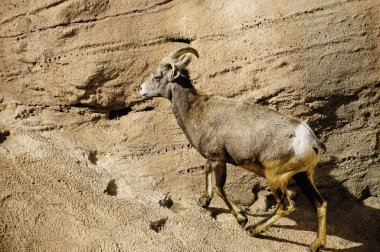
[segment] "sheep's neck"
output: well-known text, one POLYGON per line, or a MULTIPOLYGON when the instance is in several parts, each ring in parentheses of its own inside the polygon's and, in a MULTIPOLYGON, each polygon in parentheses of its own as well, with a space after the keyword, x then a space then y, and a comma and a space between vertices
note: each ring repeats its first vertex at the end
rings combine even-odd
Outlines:
POLYGON ((173 114, 174 114, 176 118, 179 125, 184 132, 186 136, 188 136, 187 131, 187 122, 189 110, 190 110, 198 98, 199 95, 193 87, 187 87, 185 88, 180 85, 175 85, 172 90, 172 96, 171 98, 173 114))

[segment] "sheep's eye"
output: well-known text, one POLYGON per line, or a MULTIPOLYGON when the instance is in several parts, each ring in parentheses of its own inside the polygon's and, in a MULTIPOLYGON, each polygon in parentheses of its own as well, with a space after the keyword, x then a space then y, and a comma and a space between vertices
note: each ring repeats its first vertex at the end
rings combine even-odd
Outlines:
POLYGON ((161 76, 159 75, 154 75, 154 77, 153 77, 155 81, 159 81, 161 78, 161 76))

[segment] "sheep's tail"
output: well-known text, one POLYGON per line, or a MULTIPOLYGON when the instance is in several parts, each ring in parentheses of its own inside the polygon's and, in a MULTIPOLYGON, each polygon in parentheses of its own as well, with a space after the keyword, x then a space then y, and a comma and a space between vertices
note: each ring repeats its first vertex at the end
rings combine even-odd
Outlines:
POLYGON ((325 144, 317 139, 317 143, 319 148, 324 152, 326 152, 327 149, 325 144))
POLYGON ((316 142, 318 146, 318 149, 321 149, 324 153, 327 149, 324 143, 319 140, 316 136, 314 132, 313 132, 308 124, 304 122, 301 123, 310 131, 310 132, 314 137, 316 142))

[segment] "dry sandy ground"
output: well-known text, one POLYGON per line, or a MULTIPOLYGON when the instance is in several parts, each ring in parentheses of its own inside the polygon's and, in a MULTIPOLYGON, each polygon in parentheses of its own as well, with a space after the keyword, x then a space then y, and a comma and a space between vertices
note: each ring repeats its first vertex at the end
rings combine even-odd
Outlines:
MULTIPOLYGON (((317 184, 329 202, 327 247, 322 251, 380 251, 380 2, 371 0, 270 1, 266 0, 212 0, 208 1, 150 0, 133 1, 111 0, 43 0, 39 1, 3 0, 0 9, 0 251, 305 251, 316 235, 316 216, 302 194, 296 193, 297 211, 282 219, 261 238, 253 238, 240 228, 221 200, 216 197, 207 211, 196 204, 204 185, 204 160, 189 144, 177 124, 168 101, 162 99, 142 100, 138 93, 139 86, 167 53, 180 47, 190 45, 199 51, 201 57, 190 64, 190 72, 196 88, 202 93, 219 95, 242 101, 255 102, 307 121, 327 148, 316 174, 317 184), (161 205, 167 193, 171 199, 171 207, 161 205)), ((249 214, 249 225, 253 225, 273 211, 273 199, 269 194, 264 180, 238 167, 229 166, 226 190, 249 214)))

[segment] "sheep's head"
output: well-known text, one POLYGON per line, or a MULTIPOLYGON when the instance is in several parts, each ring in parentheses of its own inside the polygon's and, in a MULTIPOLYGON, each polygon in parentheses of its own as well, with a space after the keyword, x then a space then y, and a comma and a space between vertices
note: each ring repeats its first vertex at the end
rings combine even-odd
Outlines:
POLYGON ((170 91, 172 87, 172 85, 176 85, 176 81, 181 75, 181 74, 190 62, 191 61, 191 57, 190 53, 195 55, 198 59, 199 56, 197 51, 194 48, 188 47, 178 49, 170 54, 162 60, 160 64, 156 70, 140 87, 140 95, 148 97, 164 97, 169 98, 170 91))

